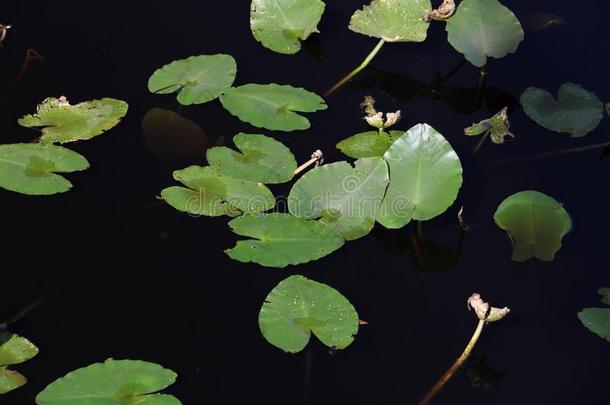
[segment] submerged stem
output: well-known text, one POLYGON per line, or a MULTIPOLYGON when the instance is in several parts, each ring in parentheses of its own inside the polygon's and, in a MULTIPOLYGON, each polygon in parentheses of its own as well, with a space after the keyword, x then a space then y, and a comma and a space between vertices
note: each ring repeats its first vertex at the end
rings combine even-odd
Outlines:
POLYGON ((481 334, 486 321, 483 319, 479 319, 476 329, 464 351, 451 367, 446 371, 432 388, 428 392, 424 398, 419 403, 419 405, 427 405, 453 375, 464 363, 469 357, 481 334))
POLYGON ((472 153, 472 155, 475 155, 479 150, 485 142, 489 136, 490 135, 490 131, 487 131, 480 140, 475 147, 472 153))
POLYGON ((338 82, 325 93, 324 92, 324 97, 328 97, 348 82, 367 66, 373 59, 377 54, 385 43, 385 39, 381 39, 375 47, 371 52, 358 67, 351 72, 338 82))

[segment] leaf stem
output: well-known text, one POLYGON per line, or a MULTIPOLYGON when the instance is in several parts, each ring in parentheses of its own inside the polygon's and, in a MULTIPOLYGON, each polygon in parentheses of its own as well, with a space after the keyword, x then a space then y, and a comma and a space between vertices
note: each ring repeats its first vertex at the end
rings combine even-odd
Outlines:
POLYGON ((310 166, 314 164, 319 165, 323 162, 323 154, 321 150, 316 150, 313 154, 312 152, 311 158, 306 162, 301 165, 294 171, 294 175, 296 175, 300 173, 306 169, 310 166))
POLYGON ((481 334, 486 321, 484 319, 480 319, 474 333, 465 349, 459 358, 454 363, 441 377, 433 387, 428 392, 424 398, 419 403, 419 405, 427 405, 442 388, 453 375, 464 363, 469 357, 481 334))
POLYGON ((373 59, 377 54, 385 43, 385 39, 381 39, 375 47, 371 52, 358 67, 351 72, 338 82, 325 93, 324 92, 324 97, 328 97, 348 82, 367 66, 373 59))
POLYGON ((486 131, 482 138, 480 140, 475 147, 472 153, 472 155, 475 155, 479 150, 485 142, 489 136, 491 131, 486 131))

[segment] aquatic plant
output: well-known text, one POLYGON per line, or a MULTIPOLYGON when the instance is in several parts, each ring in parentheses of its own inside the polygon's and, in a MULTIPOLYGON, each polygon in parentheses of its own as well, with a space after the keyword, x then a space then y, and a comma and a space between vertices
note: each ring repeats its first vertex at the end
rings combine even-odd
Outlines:
POLYGON ((8 368, 8 366, 16 365, 24 362, 36 356, 39 352, 38 348, 27 339, 17 335, 4 332, 0 332, 0 394, 5 394, 27 384, 27 378, 18 372, 8 368))
POLYGON ((510 124, 507 113, 508 109, 509 108, 505 107, 492 117, 488 119, 485 119, 466 128, 464 130, 465 135, 470 136, 478 136, 483 135, 482 139, 478 143, 473 152, 476 153, 480 148, 488 137, 489 137, 494 144, 500 144, 504 143, 507 136, 513 138, 515 137, 510 131, 510 124))
MULTIPOLYGON (((578 313, 578 318, 585 327, 602 338, 610 342, 610 308, 585 308, 578 313)), ((606 305, 610 305, 610 288, 605 287, 598 290, 598 292, 602 297, 602 303, 606 305)))

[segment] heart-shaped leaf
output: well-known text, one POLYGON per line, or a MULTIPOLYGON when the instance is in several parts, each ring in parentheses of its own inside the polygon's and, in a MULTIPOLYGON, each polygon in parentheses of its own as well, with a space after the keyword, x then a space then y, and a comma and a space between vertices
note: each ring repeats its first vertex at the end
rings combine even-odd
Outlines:
POLYGON ((232 140, 240 152, 235 151, 227 147, 214 147, 208 150, 206 155, 209 165, 215 168, 221 174, 237 179, 270 184, 287 182, 292 178, 297 167, 297 163, 293 154, 284 144, 264 135, 239 133, 232 140))
POLYGON ((267 296, 259 314, 259 327, 266 340, 271 344, 287 352, 294 353, 303 350, 308 343, 312 332, 324 345, 335 349, 344 349, 352 343, 359 327, 358 315, 352 304, 336 290, 324 284, 313 281, 299 275, 289 277, 278 284, 267 296))
POLYGON ((214 216, 236 216, 242 213, 257 213, 271 209, 275 204, 275 197, 264 184, 235 179, 222 175, 211 167, 191 166, 181 170, 174 171, 173 178, 188 187, 173 186, 162 190, 161 195, 164 200, 177 210, 195 215, 214 216))
POLYGON ((355 167, 344 161, 324 165, 311 170, 298 180, 291 189, 288 199, 289 211, 297 217, 313 219, 318 218, 334 229, 347 240, 353 240, 366 235, 372 230, 378 210, 385 193, 389 180, 388 167, 384 160, 378 157, 358 159, 355 163, 355 167))
POLYGON ((300 40, 305 40, 313 33, 318 32, 317 27, 325 8, 325 3, 320 0, 252 0, 250 22, 252 32, 257 41, 261 42, 263 46, 276 52, 287 54, 293 54, 299 51, 301 47, 300 40))
POLYGON ((383 131, 369 131, 357 134, 343 140, 336 145, 337 148, 347 156, 358 159, 368 157, 382 157, 384 154, 397 139, 404 134, 404 131, 391 131, 387 132, 383 131))
POLYGON ((327 105, 320 96, 301 88, 296 88, 288 85, 266 84, 248 84, 243 86, 227 89, 220 97, 221 103, 229 112, 243 121, 262 128, 285 131, 302 130, 309 128, 310 124, 307 119, 295 112, 313 112, 326 109, 327 105))
POLYGON ((60 146, 29 143, 27 144, 8 144, 0 145, 0 187, 15 192, 32 195, 48 195, 67 191, 73 186, 66 178, 54 173, 66 173, 85 170, 89 167, 89 163, 82 155, 60 146))
POLYGON ((424 21, 422 17, 427 12, 432 10, 430 0, 373 0, 370 4, 365 6, 362 10, 357 10, 351 18, 349 29, 355 32, 374 37, 380 38, 388 42, 421 42, 426 39, 429 23, 424 21))
POLYGON ((538 124, 547 129, 557 132, 569 133, 573 137, 582 137, 596 128, 599 124, 603 117, 604 106, 595 94, 585 89, 580 85, 568 82, 563 84, 559 89, 556 101, 548 91, 532 87, 526 89, 519 99, 526 114, 538 124))
POLYGON ((446 27, 449 42, 458 52, 462 53, 469 62, 478 67, 485 65, 488 57, 501 58, 510 53, 514 53, 524 38, 523 29, 519 21, 512 11, 496 0, 463 0, 459 5, 454 15, 448 19, 446 27))
POLYGON ((81 140, 87 140, 101 134, 117 125, 127 112, 128 106, 126 102, 110 98, 88 101, 72 105, 64 97, 60 98, 48 98, 38 105, 36 114, 24 116, 18 120, 19 125, 26 127, 42 127, 41 143, 66 143, 81 140))
POLYGON ((236 234, 256 239, 238 241, 236 246, 226 252, 231 258, 245 263, 254 262, 267 267, 284 267, 304 263, 321 258, 340 248, 344 243, 344 239, 330 227, 318 221, 304 219, 281 213, 252 216, 248 215, 233 219, 228 224, 236 234))
POLYGON ((561 246, 561 239, 570 231, 572 223, 570 216, 560 203, 551 197, 538 191, 526 190, 514 194, 505 199, 498 207, 494 215, 494 221, 499 227, 507 232, 513 245, 513 252, 512 259, 520 262, 535 257, 543 261, 551 261, 561 246))
POLYGON ((418 124, 411 128, 394 143, 384 154, 384 158, 388 164, 390 175, 390 183, 388 187, 377 217, 377 221, 387 228, 401 228, 413 219, 418 220, 428 220, 444 212, 455 200, 462 183, 462 167, 458 156, 444 137, 428 124, 418 124))
POLYGON ((578 313, 578 317, 579 319, 585 327, 602 338, 610 342, 610 309, 604 308, 585 308, 578 313))
POLYGON ((222 54, 214 55, 201 55, 175 61, 156 70, 150 78, 148 84, 148 91, 159 94, 165 94, 178 93, 177 99, 179 103, 184 105, 201 104, 217 98, 223 91, 231 86, 235 79, 237 68, 233 56, 222 54))
POLYGON ((110 359, 102 363, 98 363, 71 372, 47 386, 36 398, 36 405, 178 405, 182 403, 174 396, 155 393, 172 385, 176 380, 177 374, 156 364, 137 360, 114 360, 110 359))

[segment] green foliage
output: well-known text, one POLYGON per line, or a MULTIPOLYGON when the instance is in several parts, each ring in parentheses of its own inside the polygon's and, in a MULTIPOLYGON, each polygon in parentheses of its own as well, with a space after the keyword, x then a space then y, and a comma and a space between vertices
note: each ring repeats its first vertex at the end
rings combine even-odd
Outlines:
POLYGON ((42 127, 41 143, 66 143, 81 140, 87 140, 101 134, 117 125, 127 112, 128 106, 126 102, 110 98, 88 101, 72 105, 64 97, 58 98, 48 98, 38 105, 36 114, 24 116, 17 121, 21 126, 33 128, 42 127))
POLYGON ((293 54, 299 51, 301 47, 300 40, 305 40, 313 33, 318 32, 317 27, 325 8, 325 3, 320 0, 252 0, 251 7, 250 23, 252 32, 256 40, 260 42, 267 48, 279 53, 293 54))
POLYGON ((465 135, 470 136, 478 136, 480 135, 489 136, 493 143, 498 144, 504 143, 506 136, 514 137, 514 135, 509 131, 510 125, 507 115, 507 107, 504 107, 503 109, 492 117, 481 121, 472 125, 464 130, 465 135))
POLYGON ((444 137, 428 124, 417 124, 395 141, 393 145, 384 153, 384 158, 389 165, 390 182, 377 216, 377 221, 387 228, 401 228, 412 220, 428 220, 444 212, 455 200, 462 183, 462 167, 458 156, 444 137))
POLYGON ((383 131, 366 131, 368 132, 359 133, 343 140, 336 145, 337 148, 346 155, 355 159, 370 157, 382 157, 384 154, 397 139, 404 134, 404 131, 391 131, 387 132, 383 131))
POLYGON ((89 163, 82 155, 60 146, 30 143, 28 144, 8 144, 0 145, 0 187, 15 192, 32 195, 48 195, 67 191, 73 186, 68 180, 55 173, 67 173, 84 170, 89 167, 89 163))
POLYGON ((358 314, 350 302, 336 290, 324 284, 313 281, 299 275, 295 275, 287 278, 278 284, 267 296, 259 314, 259 327, 266 340, 271 344, 287 352, 294 353, 303 350, 308 343, 312 332, 325 346, 337 349, 343 349, 350 345, 358 331, 359 323, 358 314))
POLYGON ((580 85, 568 82, 563 84, 559 89, 556 101, 548 91, 532 87, 526 89, 519 99, 526 114, 538 124, 547 129, 557 132, 569 133, 573 137, 581 137, 596 129, 603 117, 604 106, 595 94, 585 89, 580 85))
POLYGON ((357 10, 351 18, 349 29, 355 32, 385 40, 387 42, 421 42, 426 39, 429 23, 421 19, 425 12, 431 11, 432 7, 429 0, 373 0, 370 4, 365 6, 362 10, 357 10))
POLYGON ((520 43, 524 38, 524 32, 518 19, 509 9, 496 0, 463 0, 459 5, 454 15, 448 19, 446 27, 449 42, 458 52, 462 53, 469 62, 478 67, 485 65, 488 57, 501 58, 510 53, 515 53, 520 43))
POLYGON ((227 147, 214 147, 208 150, 206 155, 209 165, 215 168, 218 173, 237 179, 268 184, 288 182, 292 178, 297 167, 297 163, 293 154, 285 145, 265 135, 239 133, 232 140, 240 152, 235 151, 227 147))
POLYGON ((505 199, 498 207, 494 215, 494 221, 499 227, 507 232, 513 245, 513 252, 512 259, 521 262, 535 257, 543 261, 552 261, 560 248, 562 239, 571 229, 572 224, 570 216, 560 203, 551 197, 538 191, 526 190, 512 195, 505 199))
POLYGON ((36 398, 36 405, 178 405, 182 404, 178 399, 170 395, 155 393, 172 385, 176 380, 177 374, 156 364, 137 360, 114 360, 110 359, 102 363, 97 363, 71 372, 47 386, 36 398))
POLYGON ((228 89, 221 95, 220 100, 224 107, 232 114, 241 120, 254 126, 271 130, 289 131, 306 129, 311 126, 307 119, 295 112, 314 112, 320 110, 325 110, 327 106, 323 99, 314 93, 301 88, 296 88, 288 85, 268 84, 248 84, 243 86, 228 89))
POLYGON ((223 91, 231 86, 235 79, 237 68, 233 56, 222 54, 214 55, 200 55, 174 61, 156 70, 150 78, 148 84, 149 91, 153 93, 164 94, 178 93, 177 98, 178 102, 184 105, 201 104, 217 98, 223 91))
POLYGON ((243 216, 232 220, 229 225, 236 234, 254 239, 240 240, 235 247, 226 251, 231 258, 245 263, 252 262, 265 266, 282 268, 287 266, 305 263, 325 256, 340 248, 344 243, 344 239, 330 227, 320 222, 296 217, 291 215, 279 213, 251 216, 243 216))
POLYGON ((22 363, 34 357, 38 354, 38 348, 26 339, 17 335, 8 334, 4 332, 0 334, 0 394, 4 394, 14 390, 26 384, 27 379, 21 374, 8 368, 8 366, 22 363))
MULTIPOLYGON (((585 308, 578 313, 578 318, 587 329, 610 342, 610 309, 606 308, 585 308)), ((598 292, 602 297, 602 302, 606 305, 610 305, 610 288, 606 287, 598 290, 598 292)))
POLYGON ((389 181, 388 167, 384 160, 378 157, 358 159, 354 167, 344 161, 324 165, 311 170, 301 177, 293 186, 288 199, 290 212, 295 216, 310 219, 321 218, 321 222, 325 223, 334 229, 347 240, 357 239, 369 233, 373 228, 378 210, 389 181))

